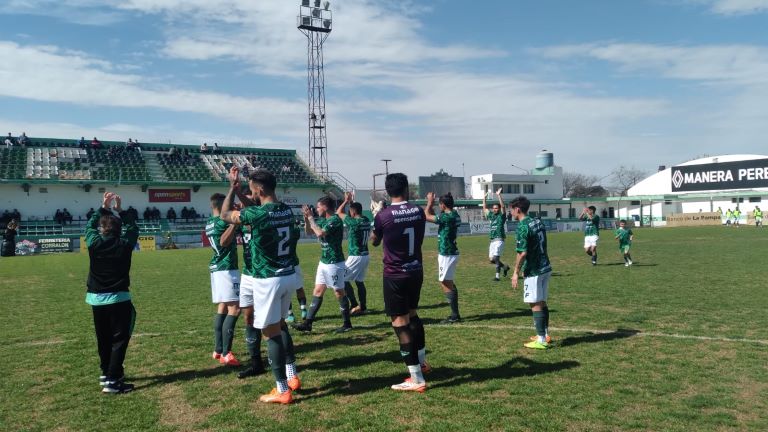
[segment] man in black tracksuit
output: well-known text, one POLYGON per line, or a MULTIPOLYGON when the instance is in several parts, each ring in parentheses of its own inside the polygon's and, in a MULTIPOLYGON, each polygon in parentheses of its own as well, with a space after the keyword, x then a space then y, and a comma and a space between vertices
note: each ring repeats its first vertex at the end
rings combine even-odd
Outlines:
POLYGON ((136 312, 131 301, 129 272, 131 265, 132 252, 138 240, 139 231, 134 214, 121 210, 121 199, 118 195, 108 192, 104 194, 102 207, 92 215, 87 224, 85 237, 90 259, 90 270, 88 275, 86 301, 92 308, 102 374, 99 379, 105 393, 124 393, 132 391, 134 386, 124 382, 123 363, 135 322, 136 312), (111 210, 113 201, 115 210, 119 213, 120 218, 116 217, 111 210), (125 233, 120 235, 124 226, 125 233))

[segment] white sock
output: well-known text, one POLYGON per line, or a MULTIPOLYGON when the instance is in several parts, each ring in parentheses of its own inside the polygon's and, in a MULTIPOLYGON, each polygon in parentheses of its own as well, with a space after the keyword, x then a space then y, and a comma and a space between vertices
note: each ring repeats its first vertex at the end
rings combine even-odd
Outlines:
POLYGON ((546 343, 546 337, 544 336, 538 336, 539 342, 543 344, 546 343))
POLYGON ((286 366, 286 374, 288 379, 291 379, 297 375, 297 371, 295 363, 287 363, 286 366))
POLYGON ((409 365, 408 368, 410 374, 411 380, 414 383, 421 383, 425 382, 425 381, 422 374, 420 365, 409 365))
POLYGON ((289 390, 288 383, 287 385, 287 380, 279 380, 277 381, 276 382, 276 387, 279 393, 283 393, 289 390))
POLYGON ((301 310, 305 310, 306 309, 306 305, 302 304, 301 303, 300 308, 301 310))
POLYGON ((495 277, 498 279, 500 277, 500 273, 496 272, 498 273, 495 273, 495 277))
POLYGON ((424 364, 426 361, 426 350, 425 348, 423 349, 418 350, 418 354, 419 362, 420 364, 424 364))

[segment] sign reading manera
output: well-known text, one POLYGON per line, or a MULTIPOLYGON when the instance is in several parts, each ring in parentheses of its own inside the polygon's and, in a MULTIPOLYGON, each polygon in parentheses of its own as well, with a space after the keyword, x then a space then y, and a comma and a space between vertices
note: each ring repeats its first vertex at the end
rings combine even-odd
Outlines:
POLYGON ((740 189, 768 188, 768 159, 756 159, 751 160, 694 165, 676 166, 671 169, 672 192, 706 191, 740 189))

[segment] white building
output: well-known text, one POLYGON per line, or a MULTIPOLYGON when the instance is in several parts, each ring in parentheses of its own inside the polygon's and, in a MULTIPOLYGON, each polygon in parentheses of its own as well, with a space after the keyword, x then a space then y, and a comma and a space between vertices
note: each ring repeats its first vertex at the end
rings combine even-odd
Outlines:
POLYGON ((725 211, 739 207, 744 218, 758 206, 764 198, 768 198, 768 155, 722 155, 697 159, 668 168, 663 169, 640 182, 628 190, 627 197, 622 197, 623 202, 619 206, 619 217, 649 220, 660 223, 669 214, 725 211))
POLYGON ((471 176, 471 199, 481 199, 485 196, 493 195, 498 189, 502 189, 502 198, 508 200, 520 195, 524 195, 532 200, 562 199, 563 195, 563 167, 555 166, 553 154, 544 150, 536 157, 536 168, 525 174, 488 174, 471 176))

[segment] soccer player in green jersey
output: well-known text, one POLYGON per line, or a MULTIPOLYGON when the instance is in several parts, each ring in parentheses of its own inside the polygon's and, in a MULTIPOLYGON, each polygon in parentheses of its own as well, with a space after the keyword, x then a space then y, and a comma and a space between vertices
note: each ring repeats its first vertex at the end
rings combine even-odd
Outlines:
POLYGON ((438 278, 446 299, 450 306, 451 314, 440 323, 445 324, 452 324, 461 321, 458 304, 458 291, 453 279, 459 258, 459 252, 456 241, 458 229, 461 224, 461 219, 458 212, 454 210, 454 200, 451 193, 439 197, 439 203, 441 214, 436 216, 433 208, 436 195, 430 191, 427 195, 427 204, 425 208, 426 220, 438 225, 438 278))
POLYGON ((91 305, 102 374, 99 379, 103 393, 115 394, 131 392, 135 386, 124 382, 124 361, 135 323, 136 313, 129 290, 132 252, 138 240, 139 230, 133 214, 122 209, 120 196, 110 192, 105 192, 100 210, 93 213, 86 226, 85 241, 88 250, 90 263, 87 284, 86 303, 91 305), (119 218, 112 213, 112 208, 119 213, 119 218), (126 233, 121 234, 123 226, 126 233))
POLYGON ((531 308, 537 335, 523 346, 533 349, 546 349, 550 347, 551 339, 548 332, 549 324, 549 311, 547 303, 549 281, 552 273, 552 269, 547 252, 547 241, 545 228, 539 219, 535 219, 528 216, 530 202, 524 195, 514 199, 510 204, 512 216, 518 223, 516 234, 516 246, 517 256, 511 281, 513 289, 517 289, 519 276, 522 272, 524 279, 524 300, 531 308))
POLYGON ((294 262, 296 234, 294 217, 291 208, 276 199, 277 178, 267 170, 256 170, 249 175, 249 186, 252 197, 259 199, 261 205, 247 207, 241 211, 231 210, 240 171, 234 166, 229 174, 230 188, 224 202, 221 218, 229 223, 250 226, 252 236, 250 241, 252 278, 243 281, 242 289, 252 292, 254 308, 253 327, 260 329, 267 344, 268 356, 276 384, 271 392, 260 397, 260 402, 288 404, 293 401, 292 393, 302 387, 296 369, 293 342, 284 319, 287 314, 291 298, 296 288, 294 262))
POLYGON ((734 225, 737 228, 741 227, 740 226, 741 211, 738 206, 737 206, 735 210, 733 211, 734 225))
POLYGON ((755 221, 756 227, 762 228, 763 224, 762 219, 763 221, 763 215, 762 210, 758 207, 760 206, 756 206, 754 210, 753 214, 755 221))
POLYGON ((505 224, 507 216, 505 209, 505 205, 501 195, 503 189, 499 188, 497 192, 498 202, 492 205, 491 211, 488 211, 486 200, 486 196, 484 194, 482 203, 484 216, 490 221, 490 228, 489 237, 490 241, 489 250, 489 260, 491 264, 495 264, 496 270, 494 281, 499 281, 501 272, 503 271, 503 276, 507 277, 510 267, 501 261, 501 257, 503 254, 506 235, 506 231, 505 224))
POLYGON ((619 223, 619 227, 615 233, 615 239, 617 239, 619 243, 619 250, 622 252, 626 268, 633 264, 630 253, 631 244, 634 238, 632 230, 626 227, 627 223, 626 220, 621 220, 619 223))
POLYGON ((336 214, 343 222, 348 231, 348 256, 345 264, 346 268, 345 281, 345 291, 351 306, 350 315, 355 316, 363 314, 367 311, 367 290, 364 282, 369 263, 368 241, 371 229, 371 220, 362 214, 362 205, 358 202, 353 202, 354 198, 351 192, 346 192, 344 201, 337 207, 336 214), (351 281, 356 283, 360 300, 358 304, 351 281), (344 210, 349 204, 349 216, 344 210))
POLYGON ((315 220, 310 207, 304 204, 303 209, 305 221, 305 229, 308 234, 313 234, 318 237, 322 249, 320 261, 317 269, 312 301, 306 319, 301 323, 293 326, 298 330, 304 332, 311 332, 313 322, 323 301, 323 295, 328 287, 332 288, 339 304, 343 321, 343 325, 335 331, 339 333, 347 332, 352 329, 350 317, 350 302, 346 294, 344 281, 346 272, 345 261, 342 247, 343 235, 343 221, 338 215, 334 214, 334 202, 332 198, 326 196, 319 199, 315 205, 320 219, 315 220))
POLYGON ((240 275, 238 269, 237 248, 236 237, 238 233, 238 226, 234 224, 229 224, 220 218, 225 195, 218 193, 211 196, 210 205, 212 213, 205 227, 206 236, 213 251, 213 256, 210 261, 209 266, 212 298, 212 302, 218 306, 213 322, 215 345, 212 357, 222 364, 230 366, 240 366, 239 362, 235 357, 231 350, 237 320, 240 314, 239 303, 239 295, 240 275))
POLYGON ((596 213, 596 209, 593 205, 588 207, 584 208, 579 220, 586 221, 584 232, 584 248, 587 255, 591 256, 591 262, 593 266, 597 265, 597 246, 599 239, 599 226, 600 218, 596 213))

